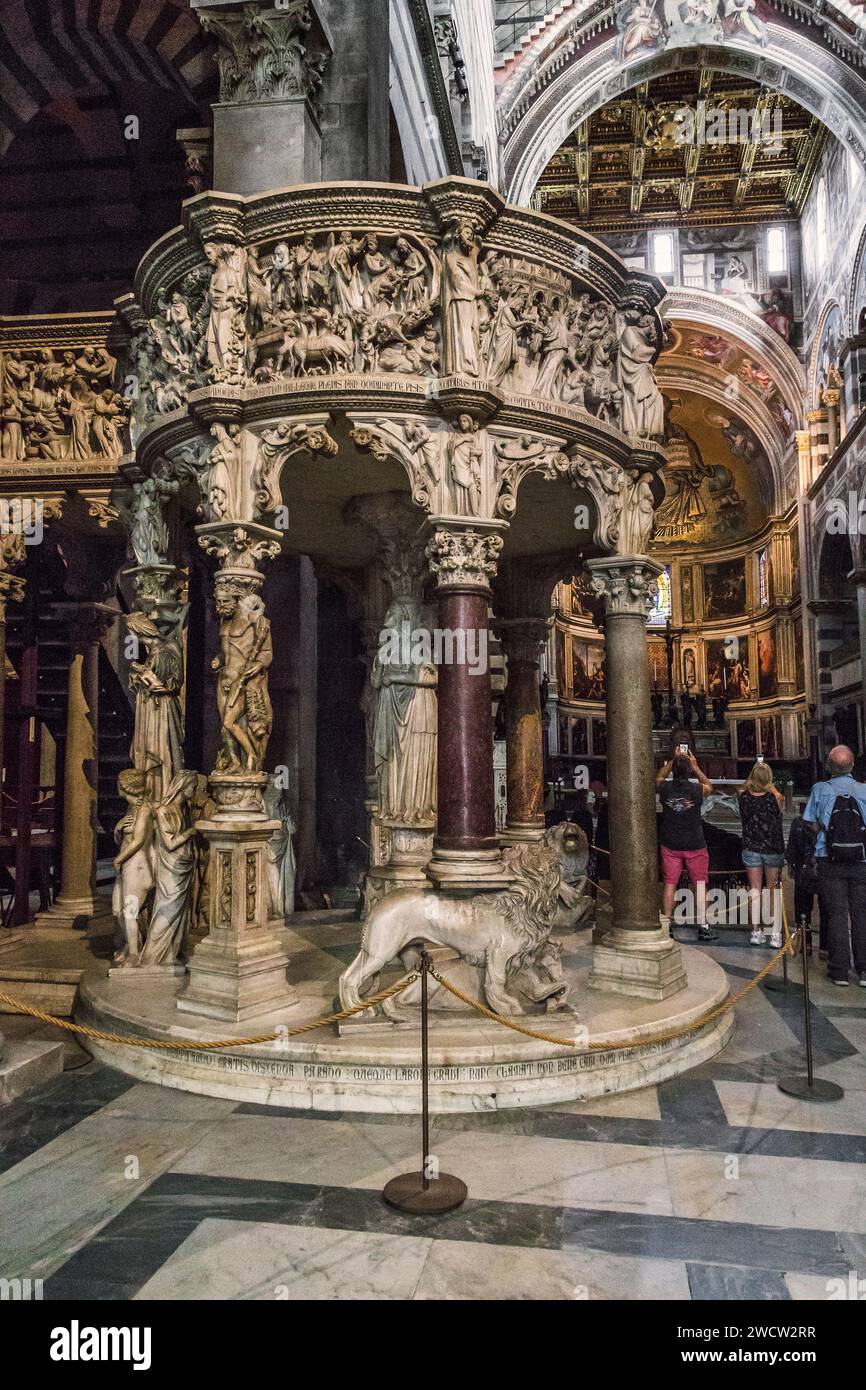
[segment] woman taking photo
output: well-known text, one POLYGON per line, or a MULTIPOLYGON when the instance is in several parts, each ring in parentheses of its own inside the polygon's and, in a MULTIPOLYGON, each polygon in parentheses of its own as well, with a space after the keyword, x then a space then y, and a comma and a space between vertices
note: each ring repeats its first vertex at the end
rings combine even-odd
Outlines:
POLYGON ((782 945, 780 919, 776 897, 782 867, 785 861, 782 812, 783 798, 774 785, 772 771, 766 763, 760 761, 755 764, 738 796, 742 828, 742 858, 748 877, 751 932, 751 945, 767 945, 766 934, 761 922, 762 888, 770 889, 771 914, 769 945, 777 949, 782 945))

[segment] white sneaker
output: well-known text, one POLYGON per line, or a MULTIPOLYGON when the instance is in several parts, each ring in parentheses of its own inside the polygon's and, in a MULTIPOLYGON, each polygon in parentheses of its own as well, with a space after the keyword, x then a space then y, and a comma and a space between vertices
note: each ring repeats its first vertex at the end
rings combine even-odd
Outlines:
POLYGON ((761 928, 751 930, 750 944, 754 946, 762 946, 766 945, 764 932, 761 928))
POLYGON ((783 943, 781 932, 776 932, 771 934, 769 942, 770 947, 777 950, 782 947, 783 943))

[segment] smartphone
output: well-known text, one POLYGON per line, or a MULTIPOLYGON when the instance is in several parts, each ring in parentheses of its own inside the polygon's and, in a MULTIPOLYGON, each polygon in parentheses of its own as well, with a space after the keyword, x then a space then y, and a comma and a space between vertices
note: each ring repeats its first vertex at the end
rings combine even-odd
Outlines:
POLYGON ((678 747, 679 753, 687 755, 689 751, 689 745, 685 743, 681 743, 678 747))
POLYGON ((765 759, 764 760, 764 755, 757 755, 757 762, 759 763, 763 763, 765 759))

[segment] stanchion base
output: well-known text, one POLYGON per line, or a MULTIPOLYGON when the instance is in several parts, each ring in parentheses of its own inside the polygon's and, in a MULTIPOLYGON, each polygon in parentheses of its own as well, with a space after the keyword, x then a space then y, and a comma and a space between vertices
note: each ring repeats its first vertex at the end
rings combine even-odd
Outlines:
POLYGON ((762 988, 766 989, 772 992, 777 992, 785 994, 797 994, 802 995, 803 987, 800 983, 782 978, 768 976, 762 983, 762 988))
POLYGON ((435 1179, 430 1179, 425 1190, 423 1175, 419 1172, 409 1172, 394 1178, 387 1183, 382 1194, 388 1204, 400 1210, 414 1214, 442 1214, 458 1207, 467 1199, 468 1191, 466 1184, 454 1175, 442 1173, 435 1179))
POLYGON ((827 1102, 841 1099, 845 1093, 842 1087, 832 1081, 815 1076, 810 1087, 807 1075, 790 1075, 779 1079, 777 1083, 778 1089, 787 1094, 802 1100, 827 1102))

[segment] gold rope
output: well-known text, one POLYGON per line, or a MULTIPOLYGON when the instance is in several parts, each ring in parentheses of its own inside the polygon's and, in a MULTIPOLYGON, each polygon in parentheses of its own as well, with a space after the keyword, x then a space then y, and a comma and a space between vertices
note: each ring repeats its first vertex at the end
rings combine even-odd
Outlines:
POLYGON ((788 939, 751 981, 737 993, 693 1023, 649 1037, 641 1037, 632 1044, 593 1042, 573 1042, 524 1027, 491 1010, 478 1001, 472 999, 434 970, 430 972, 439 984, 460 1000, 495 1022, 531 1038, 563 1047, 591 1051, 628 1050, 670 1041, 699 1030, 734 1007, 763 980, 779 959, 786 953, 796 953, 795 940, 788 935, 788 939))
POLYGON ((160 1050, 223 1050, 236 1047, 258 1045, 299 1036, 327 1025, 345 1020, 402 992, 419 978, 419 973, 415 971, 407 975, 395 984, 357 1005, 295 1028, 250 1037, 208 1041, 186 1040, 155 1040, 106 1032, 50 1015, 4 993, 0 993, 0 1003, 14 1006, 12 1011, 17 1011, 70 1032, 96 1040, 137 1047, 160 1050))

